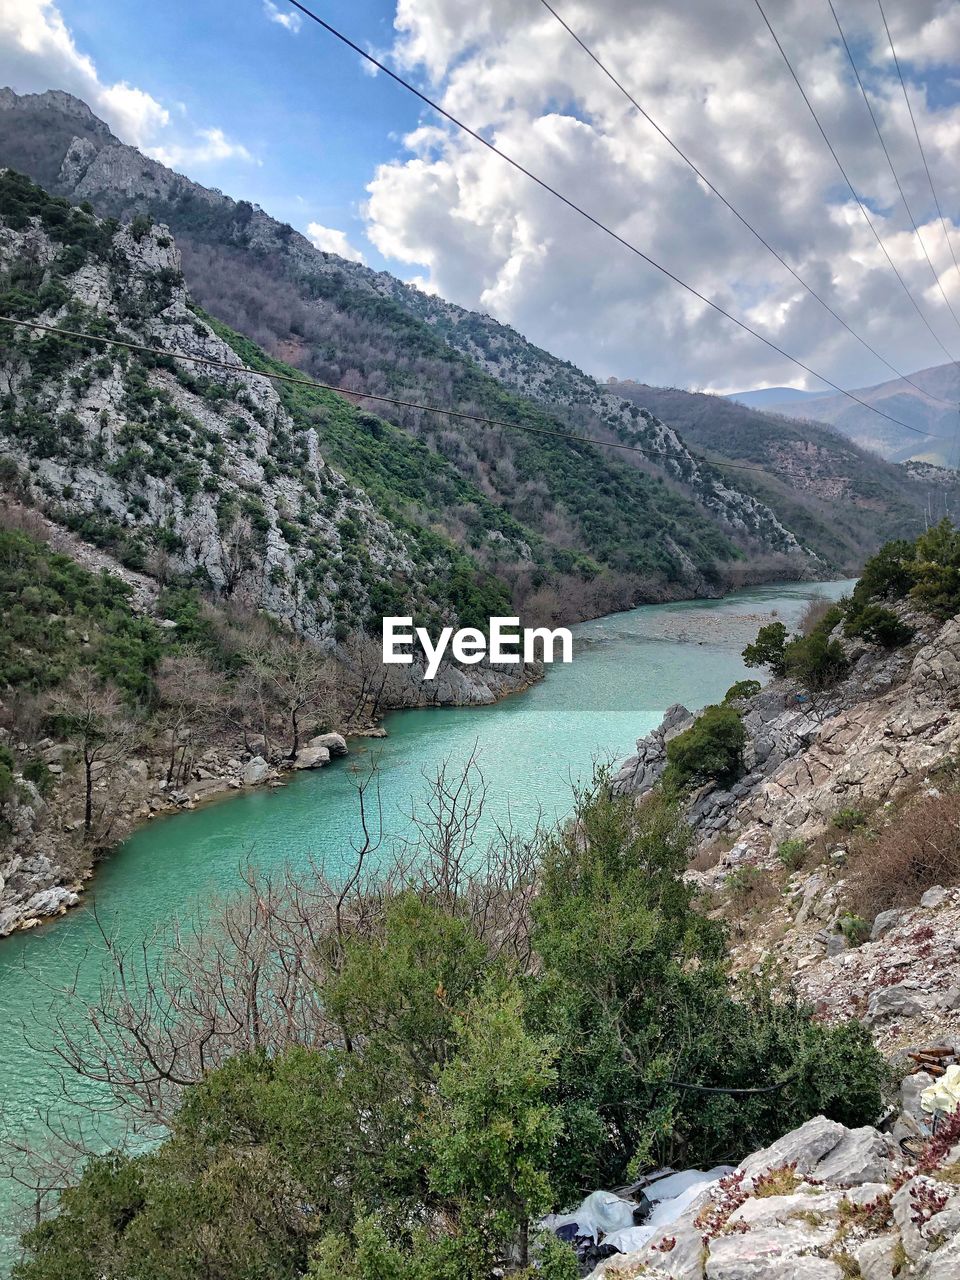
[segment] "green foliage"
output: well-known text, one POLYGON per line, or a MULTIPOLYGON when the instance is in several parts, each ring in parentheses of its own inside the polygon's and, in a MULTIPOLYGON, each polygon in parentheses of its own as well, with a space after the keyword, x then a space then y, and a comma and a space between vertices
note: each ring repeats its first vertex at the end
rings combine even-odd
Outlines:
POLYGON ((728 703, 753 697, 761 690, 760 682, 752 679, 744 679, 734 683, 727 691, 722 702, 728 703))
POLYGON ((857 947, 870 940, 871 933, 871 923, 860 916, 855 914, 843 914, 838 921, 838 928, 851 947, 857 947))
POLYGON ((820 1112, 854 1126, 876 1118, 880 1060, 862 1026, 826 1028, 811 1021, 807 1010, 754 981, 733 994, 727 982, 722 929, 696 912, 695 893, 682 879, 691 835, 668 804, 612 797, 603 781, 579 798, 574 822, 547 838, 533 909, 536 962, 520 976, 477 935, 471 904, 407 892, 386 896, 361 937, 335 929, 315 942, 320 1001, 330 1021, 319 1047, 271 1047, 238 1055, 186 1090, 167 1139, 147 1153, 92 1160, 62 1198, 57 1216, 28 1233, 15 1280, 98 1280, 103 1276, 142 1276, 154 1280, 192 1280, 199 1275, 264 1280, 491 1280, 513 1251, 523 1280, 573 1280, 574 1255, 557 1241, 546 1241, 532 1265, 524 1260, 532 1223, 545 1209, 575 1199, 586 1186, 617 1186, 653 1162, 700 1164, 746 1153, 820 1112), (677 1082, 738 1089, 782 1082, 779 1091, 758 1094, 688 1093, 677 1082))
POLYGON ((690 727, 668 742, 666 752, 668 763, 663 775, 663 787, 668 794, 678 794, 710 780, 725 787, 734 782, 742 770, 746 733, 741 717, 732 706, 721 704, 706 707, 690 727))
POLYGON ((873 603, 867 605, 861 610, 849 616, 844 627, 844 634, 850 638, 859 637, 871 643, 890 649, 907 644, 913 639, 915 633, 913 628, 899 619, 895 613, 879 604, 873 603))
POLYGON ((780 842, 777 847, 777 853, 780 861, 787 870, 792 872, 802 868, 807 855, 807 847, 806 842, 798 838, 789 838, 780 842))
POLYGON ((787 639, 787 627, 780 621, 761 626, 755 641, 745 648, 742 655, 745 665, 752 667, 766 666, 776 678, 784 673, 784 652, 787 639))
POLYGON ((0 804, 4 803, 14 796, 16 789, 14 777, 16 762, 12 750, 5 744, 0 744, 0 804))
POLYGON ((818 691, 829 687, 844 677, 849 668, 849 663, 840 641, 830 638, 825 631, 817 629, 807 636, 797 636, 787 643, 783 652, 783 674, 811 691, 818 691))
POLYGON ((863 810, 855 807, 845 807, 837 811, 832 818, 832 824, 836 829, 846 832, 852 832, 864 828, 867 823, 867 816, 863 810))
POLYGON ((35 691, 56 685, 77 665, 90 665, 120 686, 132 700, 148 700, 152 689, 151 675, 164 649, 164 634, 151 622, 132 613, 129 602, 130 589, 116 577, 104 573, 94 575, 69 558, 19 531, 0 530, 0 611, 5 619, 0 639, 0 687, 25 688, 35 691))

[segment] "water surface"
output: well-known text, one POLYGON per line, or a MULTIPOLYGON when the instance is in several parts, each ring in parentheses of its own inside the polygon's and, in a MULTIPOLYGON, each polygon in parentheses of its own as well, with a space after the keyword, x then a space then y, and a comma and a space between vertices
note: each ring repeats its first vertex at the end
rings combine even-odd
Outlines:
MULTIPOLYGON (((723 599, 648 606, 576 626, 574 663, 552 667, 544 683, 491 707, 404 711, 386 717, 387 739, 353 741, 351 759, 294 778, 287 787, 243 793, 221 803, 157 820, 134 835, 101 866, 80 907, 58 921, 0 943, 0 1123, 14 1133, 37 1133, 42 1112, 61 1107, 48 1049, 56 1040, 54 992, 76 980, 81 993, 96 993, 101 949, 98 924, 124 944, 136 943, 213 894, 235 890, 241 865, 306 867, 314 856, 333 864, 359 835, 354 769, 377 754, 386 838, 410 832, 409 812, 425 789, 424 776, 448 758, 454 768, 476 751, 489 789, 485 820, 488 833, 509 815, 516 827, 529 830, 539 811, 548 822, 569 813, 572 782, 588 778, 596 761, 617 762, 633 751, 635 740, 658 724, 667 706, 680 701, 692 710, 719 699, 733 682, 748 675, 739 653, 773 613, 791 627, 815 595, 836 599, 853 583, 783 584, 736 593, 723 599)), ((0 1274, 13 1249, 9 1188, 0 1187, 0 1274)))

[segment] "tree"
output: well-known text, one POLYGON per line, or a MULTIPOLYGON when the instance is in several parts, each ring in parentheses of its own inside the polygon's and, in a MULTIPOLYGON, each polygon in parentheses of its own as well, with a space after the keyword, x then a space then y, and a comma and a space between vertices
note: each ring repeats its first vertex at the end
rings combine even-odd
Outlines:
MULTIPOLYGON (((102 679, 92 670, 84 667, 71 674, 60 688, 49 695, 48 709, 60 734, 78 749, 83 766, 84 786, 84 840, 90 840, 94 834, 94 817, 93 794, 95 773, 99 767, 106 769, 126 759, 140 738, 140 729, 126 711, 116 686, 102 679)), ((108 837, 109 820, 105 805, 100 815, 101 828, 96 834, 101 841, 108 837)))
POLYGON ((301 742, 302 717, 307 711, 331 705, 335 687, 330 659, 310 642, 290 636, 275 635, 245 654, 248 665, 262 685, 269 689, 286 720, 290 738, 289 758, 293 759, 299 751, 301 742))
POLYGON ((162 659, 155 679, 160 707, 159 717, 170 737, 170 753, 168 759, 167 784, 185 781, 192 766, 194 748, 197 740, 202 738, 214 722, 223 702, 226 685, 225 678, 199 653, 188 651, 162 659))
POLYGON ((745 648, 742 655, 745 664, 749 667, 767 666, 775 677, 783 676, 784 672, 783 656, 788 633, 785 625, 781 622, 774 622, 760 628, 755 641, 745 648))
POLYGON ((668 792, 681 792, 693 786, 712 781, 726 787, 734 782, 742 770, 746 731, 739 713, 730 704, 707 706, 690 727, 670 740, 666 749, 668 763, 663 775, 663 787, 668 792))

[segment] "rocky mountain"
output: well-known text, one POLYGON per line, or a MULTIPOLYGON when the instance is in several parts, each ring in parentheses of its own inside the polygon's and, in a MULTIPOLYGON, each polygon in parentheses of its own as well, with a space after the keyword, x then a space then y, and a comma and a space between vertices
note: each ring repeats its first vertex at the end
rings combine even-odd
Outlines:
POLYGON ((710 459, 727 460, 736 466, 759 467, 760 471, 732 472, 741 484, 784 513, 784 519, 805 540, 827 548, 831 557, 855 564, 858 546, 896 536, 914 537, 920 528, 944 516, 960 513, 960 482, 954 470, 930 464, 895 465, 850 440, 834 428, 814 422, 799 422, 765 410, 752 409, 725 397, 622 381, 615 384, 620 395, 649 409, 673 425, 690 445, 710 459))
POLYGON ((898 378, 856 390, 857 397, 916 429, 912 431, 888 422, 863 406, 837 394, 810 396, 799 402, 785 399, 773 400, 764 407, 771 412, 806 422, 815 421, 829 424, 859 445, 895 462, 915 460, 953 467, 957 465, 958 420, 960 396, 960 372, 953 363, 923 369, 910 375, 917 387, 898 378))
MULTIPOLYGON (((327 642, 365 624, 400 583, 414 609, 432 615, 469 613, 471 592, 483 591, 484 576, 450 542, 402 523, 323 460, 317 430, 327 411, 319 405, 312 421, 288 411, 272 383, 242 370, 229 343, 191 307, 183 282, 179 252, 168 234, 144 221, 123 227, 51 199, 26 179, 0 179, 0 274, 5 284, 3 314, 180 351, 229 363, 237 372, 125 352, 83 339, 67 342, 26 329, 4 328, 0 337, 0 430, 7 484, 25 491, 60 523, 113 550, 132 568, 192 576, 220 596, 264 610, 302 634, 327 642)), ((497 531, 502 544, 526 555, 521 530, 497 531)), ((493 583, 491 603, 506 601, 501 588, 493 583)), ((351 415, 339 402, 328 411, 351 415)))
MULTIPOLYGON (((0 97, 0 161, 28 172, 73 201, 88 201, 100 213, 125 219, 147 215, 170 226, 182 248, 184 272, 192 293, 205 310, 262 346, 272 356, 330 382, 355 388, 359 398, 381 392, 551 430, 579 432, 642 450, 635 455, 578 445, 575 450, 542 437, 453 423, 441 416, 367 400, 366 405, 420 439, 546 544, 556 597, 583 597, 570 560, 585 554, 606 573, 576 605, 578 616, 642 598, 710 590, 731 577, 811 574, 855 564, 877 542, 872 527, 854 527, 845 545, 789 484, 707 466, 672 424, 529 343, 509 327, 423 293, 389 275, 318 251, 304 237, 258 208, 197 185, 118 141, 84 104, 61 93, 18 96, 6 90, 0 97)), ((463 521, 447 521, 449 533, 463 541, 463 521)), ((443 521, 445 513, 433 509, 428 518, 443 521)))

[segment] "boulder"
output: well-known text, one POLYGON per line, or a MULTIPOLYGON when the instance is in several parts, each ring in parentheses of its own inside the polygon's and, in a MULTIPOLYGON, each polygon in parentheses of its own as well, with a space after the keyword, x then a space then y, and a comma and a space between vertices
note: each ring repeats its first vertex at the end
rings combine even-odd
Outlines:
POLYGON ((929 909, 934 909, 940 906, 951 898, 952 894, 950 890, 941 886, 933 886, 924 893, 920 900, 920 906, 929 909))
POLYGON ((870 1126, 847 1130, 838 1143, 816 1166, 816 1176, 818 1180, 852 1186, 867 1183, 875 1183, 887 1180, 898 1162, 897 1149, 891 1138, 870 1126))
POLYGON ((270 767, 265 759, 261 756, 255 756, 244 765, 241 776, 241 780, 244 786, 254 786, 264 781, 270 772, 270 767))
POLYGON ((292 767, 296 770, 309 770, 323 767, 330 762, 331 754, 330 749, 325 746, 308 745, 298 751, 293 761, 292 767))
POLYGON ((918 983, 911 981, 904 982, 877 990, 870 997, 867 1011, 864 1021, 869 1025, 888 1018, 898 1018, 915 1016, 924 1012, 926 1008, 926 1002, 923 991, 918 983))
POLYGON ((800 1280, 843 1280, 843 1273, 837 1263, 816 1255, 814 1251, 828 1247, 833 1234, 833 1227, 818 1227, 803 1224, 720 1236, 711 1240, 705 1267, 706 1280, 800 1280))
POLYGON ((760 1175, 792 1164, 799 1175, 810 1174, 819 1163, 840 1143, 846 1132, 844 1126, 823 1116, 817 1116, 807 1122, 799 1128, 783 1136, 769 1147, 747 1157, 738 1168, 745 1174, 744 1185, 751 1186, 760 1175))
POLYGON ((903 913, 898 909, 894 908, 880 912, 874 919, 870 937, 870 941, 876 941, 895 927, 899 922, 903 913))
POLYGON ((313 748, 317 747, 326 748, 332 757, 345 756, 349 752, 345 738, 340 733, 330 732, 315 736, 308 741, 307 746, 313 748))

